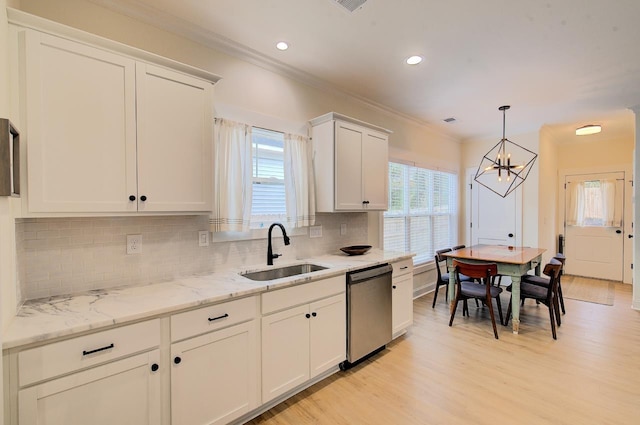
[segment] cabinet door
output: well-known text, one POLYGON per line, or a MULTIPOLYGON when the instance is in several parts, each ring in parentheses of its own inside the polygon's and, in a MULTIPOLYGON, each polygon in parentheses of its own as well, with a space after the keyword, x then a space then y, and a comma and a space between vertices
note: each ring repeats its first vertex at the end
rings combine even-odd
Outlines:
POLYGON ((259 406, 257 322, 253 320, 245 323, 173 344, 171 351, 171 401, 172 423, 183 425, 225 424, 259 406))
POLYGON ((362 151, 362 165, 363 199, 366 203, 366 209, 371 210, 388 210, 388 139, 386 135, 372 132, 366 130, 363 136, 362 151))
POLYGON ((309 379, 309 306, 305 305, 262 317, 262 403, 265 403, 305 382, 309 379))
POLYGON ((346 359, 346 307, 345 294, 342 294, 315 302, 310 305, 311 318, 310 323, 310 377, 312 378, 334 367, 346 359))
POLYGON ((156 425, 160 423, 160 370, 152 371, 152 364, 159 364, 159 350, 149 352, 60 378, 18 391, 19 402, 18 415, 20 425, 72 425, 81 424, 104 425, 156 425))
POLYGON ((362 185, 362 144, 364 129, 358 126, 340 121, 336 121, 335 126, 335 162, 336 166, 335 171, 335 210, 363 210, 362 185))
POLYGON ((210 211, 212 207, 212 134, 213 123, 212 108, 212 85, 208 82, 176 72, 146 64, 138 63, 136 68, 137 112, 138 186, 140 211, 210 211))
POLYGON ((392 332, 394 337, 411 325, 413 322, 413 277, 411 273, 409 273, 393 279, 392 304, 392 332))
POLYGON ((31 212, 119 212, 136 210, 136 203, 129 201, 129 196, 136 194, 135 61, 81 44, 27 30, 24 41, 28 147, 28 207, 31 212))

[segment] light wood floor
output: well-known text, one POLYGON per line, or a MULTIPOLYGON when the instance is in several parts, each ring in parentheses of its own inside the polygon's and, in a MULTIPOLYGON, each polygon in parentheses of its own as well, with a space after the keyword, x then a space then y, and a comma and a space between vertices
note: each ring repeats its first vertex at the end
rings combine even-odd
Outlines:
MULTIPOLYGON (((432 293, 414 301, 414 324, 408 334, 391 343, 383 353, 346 372, 340 372, 272 409, 249 423, 253 425, 308 424, 379 424, 392 425, 415 424, 494 424, 613 425, 640 424, 640 312, 631 309, 631 285, 616 284, 614 307, 565 299, 567 312, 559 329, 557 342, 552 339, 546 307, 529 300, 521 311, 521 331, 515 336, 509 328, 499 326, 500 340, 494 340, 486 308, 477 310, 470 302, 470 318, 463 318, 459 309, 452 328, 448 327, 448 309, 443 299, 432 309, 432 293)), ((508 301, 505 295, 503 306, 505 313, 508 301)))

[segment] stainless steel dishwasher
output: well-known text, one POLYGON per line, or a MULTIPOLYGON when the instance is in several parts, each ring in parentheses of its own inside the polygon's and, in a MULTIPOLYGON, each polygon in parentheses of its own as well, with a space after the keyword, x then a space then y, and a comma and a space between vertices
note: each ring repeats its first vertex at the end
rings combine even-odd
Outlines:
POLYGON ((347 368, 371 354, 385 348, 386 344, 392 340, 392 266, 387 264, 347 273, 347 361, 340 365, 343 370, 347 368))

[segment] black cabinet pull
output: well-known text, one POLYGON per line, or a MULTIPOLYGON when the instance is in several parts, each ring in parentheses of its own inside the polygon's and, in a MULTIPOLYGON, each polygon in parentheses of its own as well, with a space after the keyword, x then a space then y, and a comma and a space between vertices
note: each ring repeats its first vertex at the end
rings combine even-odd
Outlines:
POLYGON ((140 200, 144 202, 145 201, 147 200, 147 197, 144 195, 143 194, 140 198, 140 200))
POLYGON ((619 228, 617 231, 616 229, 616 234, 621 234, 622 232, 619 228))
POLYGON ((87 351, 83 350, 82 355, 84 356, 88 355, 102 351, 114 348, 114 344, 112 342, 110 345, 96 349, 87 351))
POLYGON ((155 372, 159 369, 159 365, 154 363, 155 364, 152 364, 151 369, 154 373, 155 372))
POLYGON ((400 267, 400 270, 404 270, 408 268, 408 266, 407 266, 400 267))
POLYGON ((307 313, 305 316, 308 320, 311 316, 311 315, 307 313))
POLYGON ((392 288, 395 289, 398 287, 396 285, 392 285, 392 288))
POLYGON ((363 201, 362 203, 366 205, 370 203, 370 201, 366 200, 368 201, 363 201))
POLYGON ((136 197, 134 195, 130 195, 129 198, 130 201, 135 201, 136 199, 136 197))
POLYGON ((313 317, 316 317, 317 315, 316 311, 315 313, 314 311, 312 314, 313 317))
POLYGON ((514 235, 513 233, 509 233, 508 236, 509 237, 511 238, 515 236, 514 235))
POLYGON ((628 236, 629 239, 633 238, 633 236, 634 235, 630 234, 628 236))
POLYGON ((178 356, 174 358, 174 363, 177 364, 181 363, 181 358, 178 356))
POLYGON ((225 318, 229 317, 229 314, 226 313, 222 315, 217 317, 212 318, 208 318, 209 323, 210 322, 219 320, 225 318))

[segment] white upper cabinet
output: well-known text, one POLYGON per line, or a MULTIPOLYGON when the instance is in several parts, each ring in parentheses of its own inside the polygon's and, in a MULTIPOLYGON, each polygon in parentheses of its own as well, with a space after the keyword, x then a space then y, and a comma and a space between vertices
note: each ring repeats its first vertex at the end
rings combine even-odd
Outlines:
POLYGON ((388 209, 388 135, 390 131, 333 112, 311 120, 316 188, 317 212, 383 210, 388 209))
POLYGON ((212 85, 208 82, 179 73, 139 62, 136 69, 137 119, 138 189, 139 198, 146 197, 146 201, 139 203, 139 211, 210 211, 212 207, 212 129, 213 125, 212 102, 212 85))
POLYGON ((136 180, 135 61, 131 59, 73 42, 28 30, 25 34, 25 53, 28 166, 28 186, 29 210, 33 212, 116 212, 136 210, 136 203, 129 201, 129 195, 137 195, 136 180))
POLYGON ((26 29, 23 40, 25 63, 24 72, 26 111, 28 212, 33 213, 101 213, 144 212, 206 212, 212 209, 212 82, 141 61, 100 48, 26 29))

